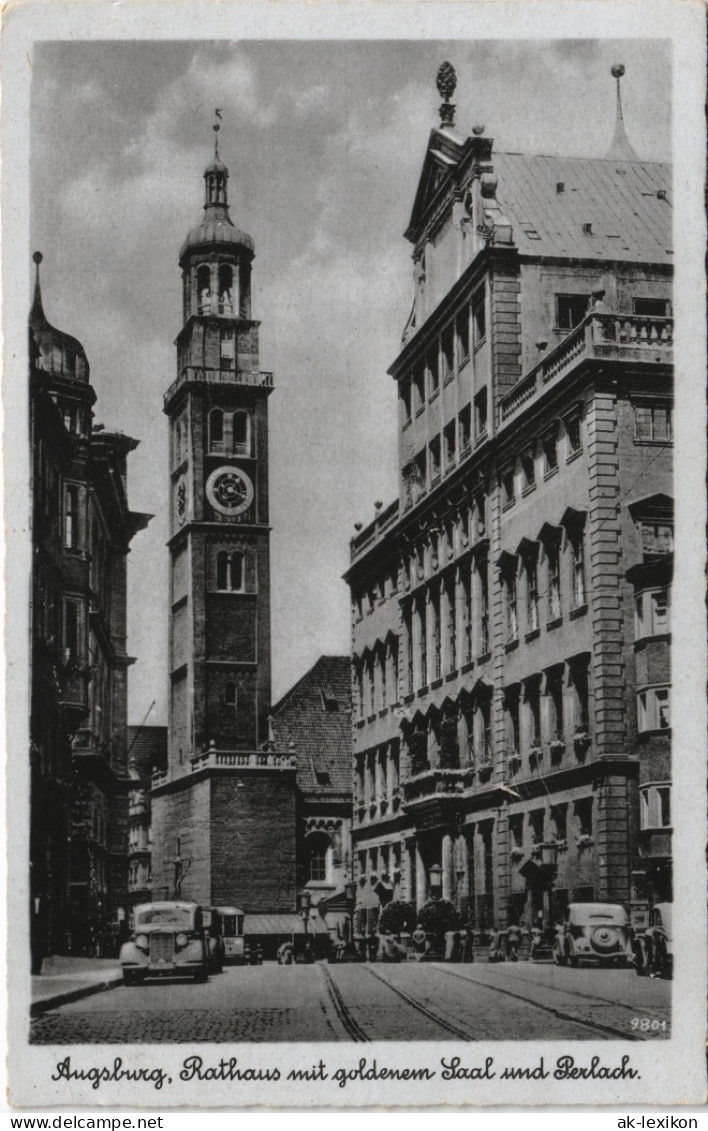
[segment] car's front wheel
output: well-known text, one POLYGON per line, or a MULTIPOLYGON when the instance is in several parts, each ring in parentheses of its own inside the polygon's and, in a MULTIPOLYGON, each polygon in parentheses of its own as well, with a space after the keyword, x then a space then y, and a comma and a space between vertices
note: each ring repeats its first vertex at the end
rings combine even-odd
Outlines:
POLYGON ((563 951, 560 941, 557 941, 554 946, 553 951, 553 959, 555 965, 562 966, 566 966, 566 957, 563 951))
POLYGON ((646 945, 643 940, 639 939, 635 941, 634 950, 634 961, 635 971, 638 976, 643 977, 647 976, 649 972, 648 965, 648 958, 646 945))

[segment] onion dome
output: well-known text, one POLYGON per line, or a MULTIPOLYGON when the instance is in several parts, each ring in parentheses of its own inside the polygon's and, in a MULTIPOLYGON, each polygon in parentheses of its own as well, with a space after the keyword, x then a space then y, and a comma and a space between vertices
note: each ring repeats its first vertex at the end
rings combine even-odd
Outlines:
MULTIPOLYGON (((214 158, 204 172, 205 188, 204 220, 190 231, 180 250, 179 262, 181 266, 188 253, 206 248, 245 249, 252 257, 254 250, 254 243, 251 236, 237 228, 231 220, 229 213, 227 187, 229 174, 228 169, 219 158, 218 138, 216 138, 214 158)), ((218 132, 219 126, 213 128, 218 132)))
POLYGON ((77 339, 51 326, 47 319, 43 309, 39 273, 39 266, 43 258, 41 252, 34 252, 33 259, 36 265, 36 276, 34 298, 29 318, 29 327, 38 355, 36 362, 39 369, 52 375, 87 384, 89 380, 89 364, 83 347, 77 339))

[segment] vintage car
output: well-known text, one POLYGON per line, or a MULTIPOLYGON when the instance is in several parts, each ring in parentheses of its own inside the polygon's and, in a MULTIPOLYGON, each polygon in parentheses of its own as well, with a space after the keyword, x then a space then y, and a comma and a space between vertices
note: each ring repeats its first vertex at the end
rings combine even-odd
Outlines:
POLYGON ((648 926, 642 931, 636 933, 633 944, 636 975, 671 978, 673 970, 672 903, 658 903, 650 910, 648 926))
POLYGON ((210 970, 219 973, 223 971, 225 955, 225 944, 223 936, 223 926, 222 917, 218 909, 213 907, 203 907, 202 912, 202 919, 205 943, 207 950, 207 963, 210 970))
POLYGON ((553 954, 555 964, 576 967, 581 959, 590 959, 602 964, 607 963, 626 964, 632 960, 632 953, 627 912, 621 905, 608 903, 572 903, 567 906, 562 923, 557 926, 553 954))
POLYGON ((149 977, 190 976, 197 981, 206 981, 208 974, 207 956, 201 907, 195 903, 168 901, 136 905, 134 912, 134 933, 120 949, 120 961, 125 985, 137 985, 149 977))

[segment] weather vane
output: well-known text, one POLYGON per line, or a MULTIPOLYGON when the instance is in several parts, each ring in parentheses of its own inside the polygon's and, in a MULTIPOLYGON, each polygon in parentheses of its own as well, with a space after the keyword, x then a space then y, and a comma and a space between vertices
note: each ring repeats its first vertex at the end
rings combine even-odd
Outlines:
POLYGON ((218 133, 220 130, 220 122, 222 118, 222 108, 215 108, 215 116, 217 120, 212 127, 215 133, 215 155, 217 159, 219 155, 218 150, 218 133))

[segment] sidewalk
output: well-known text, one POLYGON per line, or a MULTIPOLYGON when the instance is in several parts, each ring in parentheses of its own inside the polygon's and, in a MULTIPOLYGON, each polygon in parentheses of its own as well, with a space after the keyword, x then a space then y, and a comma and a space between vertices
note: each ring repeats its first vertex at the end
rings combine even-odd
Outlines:
POLYGON ((78 957, 50 956, 43 961, 42 974, 31 976, 31 1016, 36 1016, 56 1007, 108 989, 120 984, 122 980, 121 970, 117 959, 105 959, 78 957))

